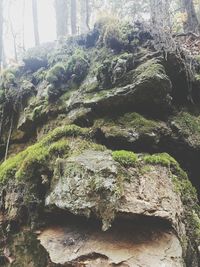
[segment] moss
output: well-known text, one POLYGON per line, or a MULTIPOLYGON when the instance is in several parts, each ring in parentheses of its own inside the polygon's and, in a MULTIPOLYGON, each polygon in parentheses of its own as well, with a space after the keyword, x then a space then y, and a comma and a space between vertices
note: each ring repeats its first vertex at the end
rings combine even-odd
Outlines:
POLYGON ((56 64, 48 71, 46 75, 46 79, 49 83, 53 84, 61 80, 62 81, 65 76, 65 67, 63 63, 58 63, 56 64))
POLYGON ((98 43, 98 44, 103 46, 103 45, 109 48, 113 49, 117 51, 121 51, 123 48, 128 47, 129 43, 129 38, 133 29, 133 27, 127 22, 123 22, 119 21, 119 19, 113 16, 105 16, 100 18, 97 22, 95 26, 96 29, 97 27, 100 33, 100 37, 98 43))
POLYGON ((37 84, 42 81, 44 80, 47 75, 47 72, 45 68, 40 68, 39 70, 34 73, 33 74, 34 83, 37 84))
MULTIPOLYGON (((10 179, 16 178, 17 180, 30 179, 34 176, 34 170, 41 168, 45 165, 48 165, 48 159, 52 156, 56 156, 57 154, 54 155, 54 150, 55 152, 56 147, 61 149, 61 143, 54 144, 53 148, 51 145, 56 142, 61 138, 66 137, 89 136, 89 129, 83 129, 77 126, 73 125, 69 125, 67 126, 57 128, 49 134, 42 139, 37 143, 29 147, 24 151, 20 153, 13 157, 11 157, 0 165, 0 182, 3 183, 10 179), (48 152, 53 152, 51 153, 48 152)), ((67 149, 66 152, 67 154, 67 149)))
POLYGON ((182 135, 182 137, 186 139, 191 145, 198 146, 200 145, 200 116, 197 116, 197 117, 187 112, 180 112, 179 114, 171 119, 171 127, 176 129, 178 132, 178 133, 182 135))
POLYGON ((153 131, 154 130, 158 127, 158 124, 159 122, 147 119, 139 114, 137 113, 126 113, 126 114, 118 119, 118 123, 130 128, 131 127, 133 128, 140 133, 144 133, 153 131))
POLYGON ((165 153, 159 153, 161 154, 147 155, 143 157, 143 161, 147 164, 158 165, 156 164, 161 165, 167 167, 173 166, 174 167, 178 167, 178 164, 175 159, 170 156, 169 154, 165 153))
POLYGON ((118 162, 122 165, 126 167, 134 166, 138 159, 137 155, 135 153, 128 151, 120 150, 122 151, 116 151, 112 152, 112 156, 114 160, 118 162))
POLYGON ((49 151, 49 154, 52 154, 58 157, 60 156, 67 155, 69 154, 67 152, 70 150, 69 143, 67 140, 60 140, 56 142, 52 144, 51 144, 48 151, 49 151))
POLYGON ((138 67, 135 72, 134 77, 137 77, 138 80, 148 79, 152 77, 157 76, 158 78, 160 77, 156 75, 166 75, 164 67, 161 65, 159 61, 155 59, 150 59, 152 60, 149 60, 138 67))
POLYGON ((8 69, 4 70, 1 74, 1 87, 4 89, 9 89, 9 87, 14 85, 16 81, 15 73, 16 72, 12 70, 14 69, 8 69))
POLYGON ((42 105, 35 107, 35 109, 33 111, 32 119, 35 120, 41 117, 44 106, 42 105))
POLYGON ((200 81, 200 74, 196 74, 195 77, 196 81, 200 81))
POLYGON ((73 75, 77 75, 73 78, 76 83, 80 83, 85 77, 87 73, 87 71, 89 67, 89 61, 86 53, 81 49, 76 49, 73 54, 69 59, 67 63, 66 70, 66 74, 67 72, 69 76, 73 75))

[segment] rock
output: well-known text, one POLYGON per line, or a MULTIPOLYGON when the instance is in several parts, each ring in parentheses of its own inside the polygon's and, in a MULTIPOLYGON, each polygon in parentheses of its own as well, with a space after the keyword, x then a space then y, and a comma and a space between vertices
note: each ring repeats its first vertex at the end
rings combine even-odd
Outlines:
POLYGON ((136 225, 132 222, 121 224, 116 224, 109 232, 103 233, 99 231, 94 227, 85 223, 83 227, 76 222, 72 224, 69 223, 68 227, 64 227, 60 226, 47 228, 38 237, 42 245, 48 252, 52 262, 63 265, 66 264, 76 264, 77 266, 98 267, 103 266, 107 267, 116 265, 122 267, 128 266, 135 267, 141 266, 146 267, 152 266, 157 267, 163 266, 172 267, 183 267, 182 250, 181 245, 177 237, 169 230, 160 228, 154 224, 147 227, 140 225, 136 225), (64 245, 63 240, 67 241, 72 239, 74 240, 73 244, 64 245))
POLYGON ((91 212, 95 214, 102 219, 103 225, 103 229, 107 230, 116 215, 124 214, 133 217, 136 215, 143 215, 161 218, 169 221, 172 226, 177 232, 181 236, 185 235, 185 231, 184 226, 181 222, 184 210, 180 198, 174 190, 174 187, 170 177, 172 175, 168 168, 160 166, 147 166, 132 168, 125 171, 113 160, 110 153, 106 152, 87 150, 78 156, 70 158, 60 163, 60 171, 63 175, 53 178, 59 181, 54 182, 49 194, 46 199, 46 206, 54 205, 63 210, 69 211, 73 213, 87 216, 91 216, 91 212), (148 187, 151 180, 151 188, 148 187), (172 206, 172 202, 177 204, 172 206))
POLYGON ((170 97, 170 93, 172 88, 171 83, 164 70, 163 66, 157 61, 153 60, 150 60, 145 63, 141 65, 133 72, 127 73, 123 78, 124 80, 128 79, 127 76, 129 77, 130 83, 125 86, 119 86, 109 90, 104 90, 99 92, 85 93, 76 92, 69 103, 68 109, 70 110, 77 106, 81 104, 87 107, 91 107, 93 111, 98 113, 101 112, 101 114, 109 113, 119 110, 131 110, 133 111, 138 110, 152 113, 157 111, 162 112, 169 108, 171 101, 170 97))
POLYGON ((90 217, 92 211, 93 212, 102 219, 103 225, 103 229, 108 229, 112 220, 113 220, 115 211, 117 208, 121 196, 119 176, 117 174, 117 165, 109 152, 106 152, 87 150, 78 156, 69 158, 65 161, 61 161, 59 169, 63 174, 58 181, 50 191, 50 193, 46 199, 46 206, 54 205, 61 209, 67 210, 75 214, 81 214, 90 217))
POLYGON ((96 137, 98 141, 104 144, 109 148, 114 149, 122 149, 126 148, 130 150, 141 152, 143 151, 147 152, 157 152, 165 136, 170 135, 171 131, 164 122, 145 118, 145 117, 137 113, 127 113, 120 116, 106 117, 96 120, 93 127, 96 132, 96 137))

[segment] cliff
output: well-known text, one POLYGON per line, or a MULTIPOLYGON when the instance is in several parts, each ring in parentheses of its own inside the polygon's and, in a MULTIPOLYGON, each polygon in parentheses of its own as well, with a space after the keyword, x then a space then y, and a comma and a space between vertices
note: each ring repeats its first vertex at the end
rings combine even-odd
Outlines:
POLYGON ((197 55, 190 58, 194 69, 189 68, 188 60, 182 51, 170 52, 156 51, 153 46, 153 39, 150 33, 142 28, 123 23, 116 29, 114 20, 106 21, 102 20, 97 23, 92 31, 87 34, 38 47, 27 52, 22 65, 9 68, 1 74, 0 99, 1 120, 0 129, 1 138, 0 151, 0 223, 1 227, 0 240, 0 265, 5 266, 43 267, 52 266, 138 266, 195 267, 200 266, 200 211, 198 198, 200 193, 199 165, 200 151, 200 88, 199 77, 200 65, 197 55))

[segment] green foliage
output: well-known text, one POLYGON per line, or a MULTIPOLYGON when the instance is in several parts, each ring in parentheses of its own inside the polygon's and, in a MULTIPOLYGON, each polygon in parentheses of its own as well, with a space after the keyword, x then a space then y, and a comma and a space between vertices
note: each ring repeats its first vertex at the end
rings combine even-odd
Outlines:
POLYGON ((122 165, 126 167, 134 166, 138 159, 137 155, 135 153, 128 151, 122 150, 120 151, 116 151, 112 152, 112 156, 114 160, 118 162, 122 165))

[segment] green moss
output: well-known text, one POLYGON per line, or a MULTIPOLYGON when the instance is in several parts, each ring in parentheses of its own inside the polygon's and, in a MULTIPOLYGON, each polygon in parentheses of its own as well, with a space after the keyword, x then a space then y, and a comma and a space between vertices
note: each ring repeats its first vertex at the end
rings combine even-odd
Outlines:
POLYGON ((36 85, 37 84, 42 81, 44 80, 47 75, 47 72, 45 68, 40 68, 39 70, 34 73, 33 72, 33 77, 35 81, 36 85))
POLYGON ((129 42, 129 38, 133 30, 133 28, 130 23, 126 22, 122 22, 117 18, 113 16, 105 16, 100 18, 97 22, 95 26, 100 32, 100 37, 98 43, 100 45, 113 49, 117 51, 121 51, 124 47, 128 46, 129 42))
POLYGON ((122 165, 126 167, 134 166, 138 159, 137 155, 135 153, 128 151, 120 150, 122 151, 116 151, 112 152, 112 156, 114 160, 118 162, 122 165))
POLYGON ((161 65, 159 61, 155 59, 151 59, 146 62, 138 67, 135 72, 134 77, 137 77, 138 80, 142 79, 148 79, 158 75, 166 75, 164 67, 161 65))
POLYGON ((200 145, 200 116, 197 116, 197 117, 187 112, 181 112, 171 120, 171 125, 172 127, 177 129, 182 136, 183 137, 191 144, 195 146, 196 146, 200 145))
POLYGON ((200 81, 200 74, 196 74, 195 77, 196 81, 200 81))
POLYGON ((80 83, 85 77, 87 73, 87 71, 89 67, 89 61, 86 53, 81 49, 76 49, 72 55, 69 59, 66 66, 66 73, 69 74, 70 77, 73 73, 73 75, 77 75, 73 78, 75 78, 75 82, 80 83))
MULTIPOLYGON (((54 154, 55 150, 57 149, 61 151, 61 145, 64 143, 55 143, 60 139, 64 137, 74 137, 81 136, 85 137, 89 136, 89 129, 83 129, 77 126, 73 125, 69 125, 67 126, 57 128, 49 134, 42 139, 37 143, 29 147, 24 151, 20 153, 13 157, 11 157, 0 165, 0 182, 3 183, 10 179, 16 178, 17 180, 30 179, 34 176, 34 170, 38 170, 47 164, 48 167, 48 160, 53 156, 57 156, 57 153, 54 154)), ((63 148, 62 152, 69 152, 63 148)))
POLYGON ((32 119, 35 120, 36 120, 36 119, 41 117, 44 106, 42 105, 35 107, 35 109, 33 111, 32 119))
POLYGON ((58 63, 56 64, 48 71, 46 75, 46 79, 49 83, 53 84, 61 80, 62 81, 65 76, 65 67, 63 63, 58 63))
POLYGON ((52 155, 58 156, 62 156, 68 154, 69 148, 70 150, 69 143, 67 140, 60 140, 58 141, 57 142, 50 145, 49 150, 48 150, 51 155, 54 154, 52 155))
POLYGON ((140 133, 149 132, 157 128, 158 126, 158 122, 151 120, 149 120, 140 115, 141 114, 135 113, 126 113, 126 114, 118 119, 119 124, 123 124, 127 127, 132 127, 137 131, 140 133))
POLYGON ((159 130, 162 126, 162 124, 158 121, 154 121, 146 118, 137 113, 126 113, 125 115, 115 118, 109 118, 105 117, 105 118, 97 120, 94 125, 94 127, 102 127, 103 131, 105 131, 105 133, 110 134, 116 136, 126 136, 126 131, 127 133, 127 138, 129 135, 129 130, 133 130, 139 134, 148 134, 154 132, 159 128, 159 130))
POLYGON ((8 69, 4 70, 1 74, 1 87, 4 89, 9 89, 10 86, 14 85, 16 81, 15 72, 13 69, 8 69))
POLYGON ((160 165, 167 167, 173 166, 176 167, 178 166, 178 164, 175 159, 170 156, 169 154, 165 153, 159 153, 161 154, 147 155, 143 157, 143 161, 147 164, 160 165))

